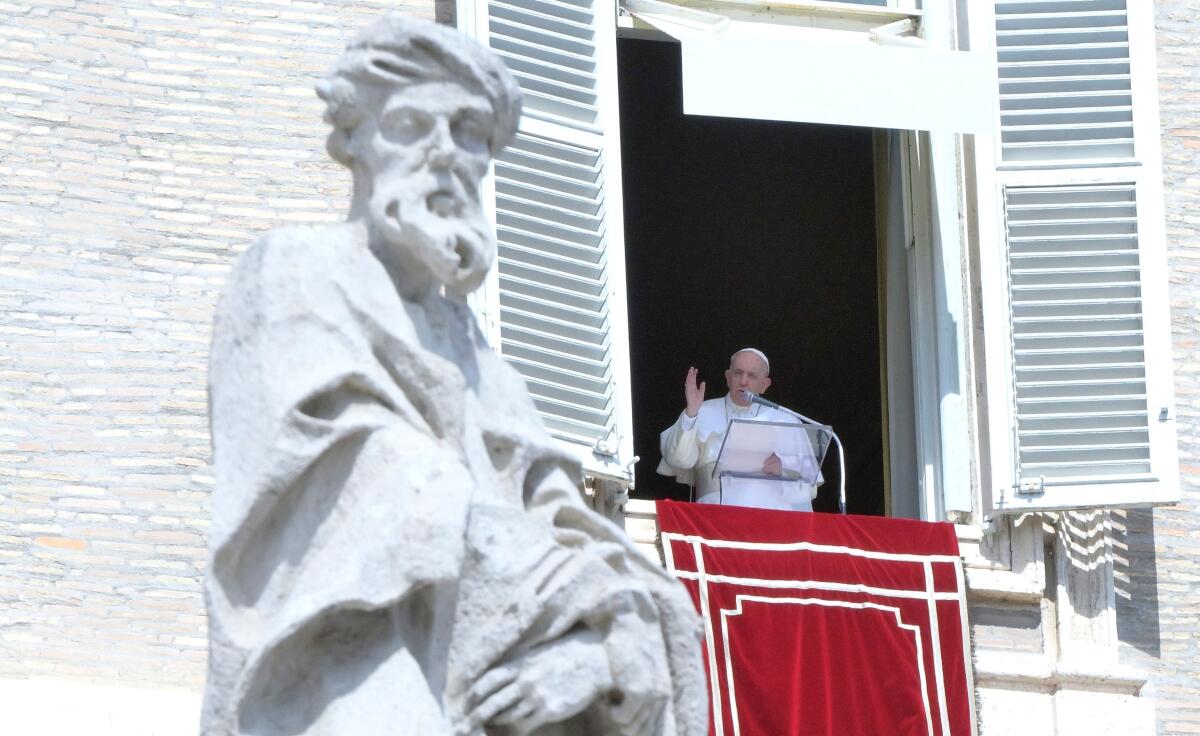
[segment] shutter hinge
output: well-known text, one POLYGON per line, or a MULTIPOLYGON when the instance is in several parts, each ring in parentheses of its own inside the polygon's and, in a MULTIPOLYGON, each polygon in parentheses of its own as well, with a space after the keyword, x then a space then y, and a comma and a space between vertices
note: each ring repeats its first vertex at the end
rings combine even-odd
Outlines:
POLYGON ((1044 493, 1044 477, 1038 477, 1036 478, 1029 478, 1021 479, 1015 489, 1018 495, 1032 495, 1044 493))

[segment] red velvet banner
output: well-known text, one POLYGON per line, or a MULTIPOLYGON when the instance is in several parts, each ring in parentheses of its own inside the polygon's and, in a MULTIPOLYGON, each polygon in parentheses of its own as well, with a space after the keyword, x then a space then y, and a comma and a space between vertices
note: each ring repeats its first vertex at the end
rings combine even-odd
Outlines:
POLYGON ((963 574, 953 525, 871 517, 777 511, 659 501, 658 516, 667 568, 686 586, 705 621, 705 659, 709 674, 712 733, 718 736, 967 736, 975 731, 963 574))

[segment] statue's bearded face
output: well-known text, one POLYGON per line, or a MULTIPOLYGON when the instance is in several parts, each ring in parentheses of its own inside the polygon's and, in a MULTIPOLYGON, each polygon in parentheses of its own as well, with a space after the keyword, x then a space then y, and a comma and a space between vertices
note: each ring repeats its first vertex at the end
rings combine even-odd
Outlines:
POLYGON ((463 295, 480 286, 495 257, 495 244, 480 201, 479 185, 490 164, 489 139, 494 129, 494 112, 484 97, 451 83, 429 82, 402 88, 391 94, 383 106, 373 130, 359 131, 372 135, 362 160, 373 179, 369 208, 373 222, 392 248, 404 249, 421 261, 449 291, 463 295))

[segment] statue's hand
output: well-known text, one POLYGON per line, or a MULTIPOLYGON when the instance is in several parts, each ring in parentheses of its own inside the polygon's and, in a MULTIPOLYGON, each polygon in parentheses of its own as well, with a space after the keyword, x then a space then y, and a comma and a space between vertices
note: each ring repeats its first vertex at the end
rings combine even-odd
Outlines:
POLYGON ((512 734, 526 734, 546 724, 563 722, 580 713, 599 697, 606 695, 613 687, 610 666, 599 636, 590 630, 580 630, 534 648, 490 670, 475 683, 470 694, 470 727, 474 730, 490 725, 507 726, 512 734))

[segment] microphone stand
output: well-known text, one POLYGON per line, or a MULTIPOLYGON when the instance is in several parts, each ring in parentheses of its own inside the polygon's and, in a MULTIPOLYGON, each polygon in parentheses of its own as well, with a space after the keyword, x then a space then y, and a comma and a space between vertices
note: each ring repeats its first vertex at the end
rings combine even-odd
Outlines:
POLYGON ((827 429, 838 450, 839 468, 839 510, 842 515, 846 514, 846 496, 844 450, 841 442, 835 431, 830 426, 822 424, 791 409, 766 399, 750 391, 743 391, 744 395, 753 403, 782 411, 793 416, 802 422, 827 429))

